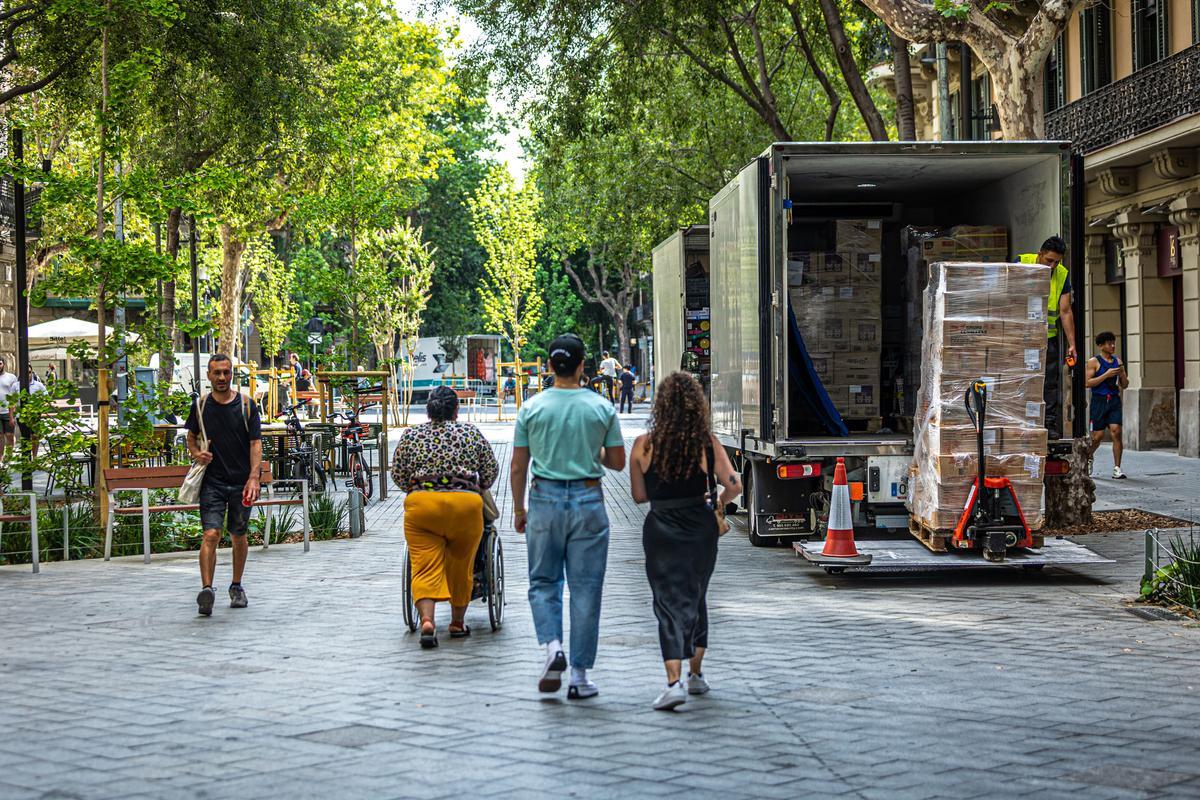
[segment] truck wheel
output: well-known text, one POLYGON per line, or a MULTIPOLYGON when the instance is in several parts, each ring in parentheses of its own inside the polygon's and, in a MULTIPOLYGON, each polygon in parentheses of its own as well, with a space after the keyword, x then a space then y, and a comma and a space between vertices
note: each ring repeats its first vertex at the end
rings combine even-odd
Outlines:
POLYGON ((771 542, 759 534, 758 513, 757 515, 758 504, 756 495, 757 493, 757 486, 752 476, 749 476, 749 484, 747 504, 747 509, 749 533, 748 537, 752 546, 761 547, 769 546, 771 542))

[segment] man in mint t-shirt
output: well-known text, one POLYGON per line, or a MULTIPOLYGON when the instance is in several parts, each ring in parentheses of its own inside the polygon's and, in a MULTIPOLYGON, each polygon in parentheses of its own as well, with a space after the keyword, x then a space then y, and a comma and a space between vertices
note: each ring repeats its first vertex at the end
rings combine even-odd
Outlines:
POLYGON ((570 588, 570 699, 582 699, 598 695, 598 687, 586 676, 596 657, 602 592, 608 549, 609 527, 601 484, 603 469, 624 470, 626 456, 619 424, 612 404, 595 393, 579 388, 585 354, 583 341, 572 333, 558 336, 549 347, 549 361, 555 375, 554 385, 525 403, 517 417, 510 473, 516 531, 526 534, 529 576, 528 595, 539 643, 545 647, 545 664, 538 684, 539 692, 557 692, 568 665, 562 649, 563 573, 570 588), (533 478, 526 512, 526 478, 530 471, 533 478))

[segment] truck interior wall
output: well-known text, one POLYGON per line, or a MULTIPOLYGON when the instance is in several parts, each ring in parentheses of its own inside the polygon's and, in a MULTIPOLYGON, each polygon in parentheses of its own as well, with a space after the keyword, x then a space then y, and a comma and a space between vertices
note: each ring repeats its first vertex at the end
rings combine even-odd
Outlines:
POLYGON ((655 381, 679 367, 684 345, 684 285, 683 281, 684 251, 681 233, 677 232, 655 248, 652 254, 652 302, 654 318, 656 322, 656 334, 653 345, 655 381))
MULTIPOLYGON (((855 202, 877 214, 882 207, 891 207, 891 214, 882 217, 883 267, 881 301, 884 339, 879 382, 884 431, 906 431, 911 421, 896 413, 899 407, 897 391, 916 391, 912 380, 901 390, 903 359, 898 362, 893 353, 903 345, 895 337, 907 338, 922 322, 919 304, 914 315, 905 312, 902 296, 908 265, 900 244, 901 229, 910 225, 949 228, 955 225, 1002 225, 1008 229, 1008 257, 1015 259, 1019 253, 1035 251, 1044 239, 1053 234, 1067 235, 1061 213, 1067 202, 1062 194, 1061 160, 1056 157, 1046 157, 1011 174, 964 190, 961 182, 940 192, 935 183, 919 192, 881 198, 870 191, 862 191, 859 196, 843 193, 824 202, 822 196, 799 190, 800 182, 793 178, 790 191, 794 206, 793 223, 787 227, 787 251, 804 250, 814 245, 807 223, 819 224, 836 218, 823 215, 836 202, 839 219, 856 218, 855 202), (1063 198, 1060 203, 1051 203, 1051 197, 1063 198), (1047 187, 1060 187, 1058 192, 1047 191, 1047 187)), ((822 434, 800 412, 800 405, 790 386, 787 395, 787 436, 800 437, 822 434)))

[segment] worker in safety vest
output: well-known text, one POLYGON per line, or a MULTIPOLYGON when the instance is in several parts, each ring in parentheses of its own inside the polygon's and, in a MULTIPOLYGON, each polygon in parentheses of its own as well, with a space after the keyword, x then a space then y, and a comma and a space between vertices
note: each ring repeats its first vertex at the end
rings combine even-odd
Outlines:
POLYGON ((1052 439, 1062 437, 1062 400, 1061 393, 1063 360, 1075 364, 1076 356, 1075 324, 1071 300, 1072 288, 1068 268, 1062 263, 1066 249, 1066 242, 1058 235, 1047 238, 1037 254, 1023 254, 1019 256, 1020 263, 1041 264, 1051 268, 1051 278, 1047 309, 1048 335, 1044 392, 1046 426, 1052 439), (1067 342, 1065 355, 1061 346, 1060 323, 1067 342))

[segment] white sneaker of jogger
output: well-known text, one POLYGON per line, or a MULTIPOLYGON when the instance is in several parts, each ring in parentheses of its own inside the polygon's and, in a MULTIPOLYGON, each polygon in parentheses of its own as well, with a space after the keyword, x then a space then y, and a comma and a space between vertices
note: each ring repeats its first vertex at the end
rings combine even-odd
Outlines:
POLYGON ((654 710, 671 710, 686 703, 688 698, 688 693, 682 681, 677 681, 668 685, 664 690, 656 699, 653 704, 654 710))

